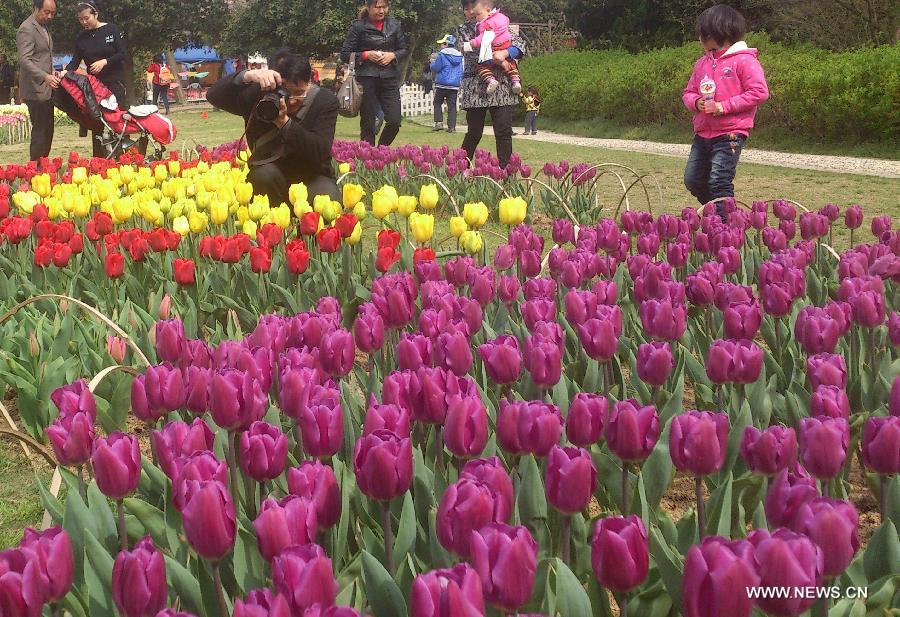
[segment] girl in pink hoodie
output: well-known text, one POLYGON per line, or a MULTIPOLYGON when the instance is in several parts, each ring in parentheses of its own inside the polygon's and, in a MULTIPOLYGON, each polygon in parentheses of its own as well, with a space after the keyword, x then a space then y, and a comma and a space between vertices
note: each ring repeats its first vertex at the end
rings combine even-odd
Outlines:
MULTIPOLYGON (((697 27, 699 38, 705 53, 695 64, 693 73, 683 93, 683 103, 692 112, 695 135, 684 175, 685 185, 701 204, 734 196, 734 179, 741 150, 753 127, 757 106, 769 98, 769 93, 763 69, 757 59, 757 50, 749 47, 743 40, 747 27, 745 18, 732 7, 720 4, 707 9, 698 18, 697 27)), ((721 216, 721 204, 716 204, 721 216)))

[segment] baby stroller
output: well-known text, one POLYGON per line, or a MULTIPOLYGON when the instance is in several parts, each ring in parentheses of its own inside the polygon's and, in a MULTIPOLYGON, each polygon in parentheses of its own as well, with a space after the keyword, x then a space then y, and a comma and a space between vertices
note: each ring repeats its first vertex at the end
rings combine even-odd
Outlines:
POLYGON ((126 111, 119 110, 115 95, 96 77, 69 71, 62 78, 60 84, 54 95, 54 104, 61 109, 84 129, 96 132, 106 152, 106 158, 115 159, 133 148, 147 157, 147 147, 152 140, 154 151, 147 159, 160 160, 167 144, 175 140, 176 128, 170 119, 158 113, 158 108, 153 105, 132 106, 126 111))

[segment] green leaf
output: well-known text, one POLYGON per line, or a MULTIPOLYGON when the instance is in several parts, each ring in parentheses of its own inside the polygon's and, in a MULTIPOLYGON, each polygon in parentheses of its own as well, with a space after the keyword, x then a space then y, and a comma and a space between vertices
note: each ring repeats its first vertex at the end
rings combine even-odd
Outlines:
POLYGON ((55 523, 62 524, 64 519, 64 511, 63 506, 58 499, 51 494, 44 484, 39 474, 35 473, 35 481, 38 488, 42 504, 48 512, 55 523))
POLYGON ((647 504, 651 510, 655 510, 669 486, 674 476, 674 469, 669 450, 669 442, 668 435, 670 427, 670 421, 665 426, 653 450, 641 468, 641 476, 643 480, 646 494, 647 504))
POLYGON ((362 572, 366 595, 372 608, 374 617, 405 617, 407 613, 407 606, 399 588, 391 576, 380 562, 367 551, 362 551, 362 572))
POLYGON ((106 496, 101 493, 95 480, 87 486, 88 505, 94 521, 97 538, 109 550, 115 550, 118 540, 118 531, 115 517, 110 507, 106 496))
POLYGON ((164 513, 150 504, 140 499, 134 498, 125 498, 124 503, 127 512, 134 516, 142 525, 145 533, 150 535, 153 540, 154 544, 162 549, 169 549, 169 544, 167 534, 167 527, 164 513))
POLYGON ((562 617, 590 617, 594 615, 589 597, 578 579, 561 559, 555 558, 552 564, 556 574, 557 610, 562 617))
POLYGON ((167 576, 169 583, 183 603, 185 608, 201 617, 206 617, 207 613, 203 604, 200 586, 199 582, 192 572, 183 565, 168 555, 165 556, 167 576))
POLYGON ((732 521, 732 507, 733 481, 730 472, 725 480, 725 482, 716 489, 711 496, 707 508, 707 514, 706 529, 709 533, 726 537, 731 537, 732 521))
POLYGON ((900 572, 900 539, 896 528, 892 521, 886 520, 873 535, 864 554, 863 562, 866 575, 869 581, 875 581, 883 576, 892 575, 900 572))
POLYGON ((407 554, 414 551, 417 528, 415 509, 411 493, 407 491, 404 496, 402 509, 398 531, 394 542, 393 551, 394 559, 397 564, 402 564, 406 559, 407 554))
POLYGON ((663 537, 659 529, 652 526, 649 533, 650 552, 657 565, 667 591, 672 599, 673 605, 680 607, 682 603, 681 596, 682 591, 683 561, 680 554, 669 545, 663 537))
POLYGON ((538 520, 547 518, 547 503, 542 478, 534 456, 530 454, 523 456, 519 465, 520 484, 517 496, 517 504, 522 523, 529 526, 538 520))
POLYGON ((89 529, 84 529, 85 547, 85 553, 87 557, 85 561, 85 580, 87 584, 89 597, 89 615, 114 615, 112 599, 112 572, 114 563, 113 559, 107 551, 94 536, 89 529))

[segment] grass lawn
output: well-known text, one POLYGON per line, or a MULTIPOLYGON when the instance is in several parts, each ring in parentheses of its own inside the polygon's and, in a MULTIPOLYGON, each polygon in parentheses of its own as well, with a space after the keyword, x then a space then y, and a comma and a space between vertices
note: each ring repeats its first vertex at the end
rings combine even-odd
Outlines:
MULTIPOLYGON (((746 202, 758 199, 791 198, 813 209, 830 202, 845 206, 852 203, 860 203, 868 215, 885 214, 900 216, 900 184, 899 180, 791 169, 751 164, 741 164, 736 183, 739 198, 746 202)), ((516 140, 514 149, 536 170, 546 161, 566 159, 572 162, 614 162, 633 167, 639 174, 652 173, 662 186, 666 211, 676 213, 686 206, 696 205, 681 183, 684 160, 670 157, 523 140, 516 140)), ((4 439, 0 444, 0 476, 20 480, 0 483, 0 548, 16 543, 24 526, 39 524, 42 510, 33 480, 33 471, 16 444, 4 439)), ((192 148, 199 143, 210 146, 235 139, 241 135, 244 126, 239 118, 223 113, 210 111, 205 119, 200 110, 192 109, 173 113, 180 134, 172 149, 192 148)), ((407 120, 396 144, 405 143, 460 146, 464 134, 433 133, 427 126, 407 120)), ((75 126, 57 127, 53 156, 65 156, 73 149, 89 154, 89 141, 79 137, 75 126)), ((28 144, 0 147, 0 164, 27 161, 28 144)), ((612 206, 618 203, 621 193, 614 178, 607 176, 600 181, 601 201, 612 206)), ((337 138, 354 140, 358 135, 358 121, 341 118, 338 123, 337 138)), ((835 242, 837 249, 847 246, 847 235, 839 232, 835 242)), ((435 235, 438 239, 446 236, 446 220, 441 220, 435 235)), ((639 208, 645 207, 642 196, 633 192, 632 206, 639 208)), ((493 150, 493 138, 487 137, 481 145, 493 150)), ((485 238, 489 245, 496 244, 497 238, 485 238)), ((489 225, 490 230, 504 232, 499 226, 489 225)), ((861 240, 867 237, 867 233, 858 235, 861 240)))

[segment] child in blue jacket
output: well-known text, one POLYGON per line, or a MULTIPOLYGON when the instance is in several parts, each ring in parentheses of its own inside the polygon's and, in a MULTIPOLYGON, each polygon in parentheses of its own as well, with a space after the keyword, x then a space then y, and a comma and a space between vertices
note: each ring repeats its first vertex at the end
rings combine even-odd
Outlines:
POLYGON ((443 130, 443 121, 442 104, 446 100, 448 112, 447 132, 455 132, 457 113, 457 95, 463 73, 463 54, 455 48, 456 39, 454 35, 448 34, 436 42, 441 45, 441 49, 434 57, 430 65, 431 71, 435 74, 434 83, 434 131, 443 130))

